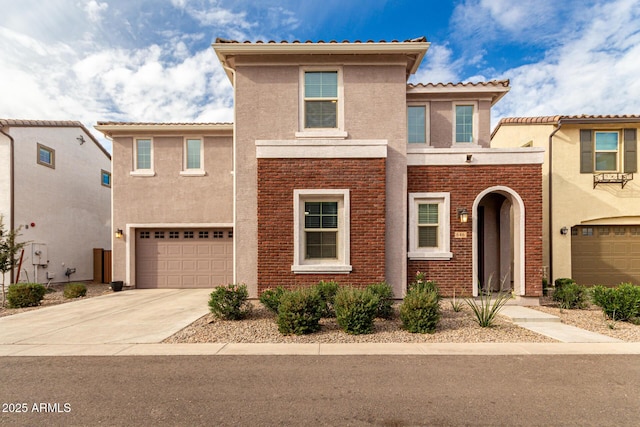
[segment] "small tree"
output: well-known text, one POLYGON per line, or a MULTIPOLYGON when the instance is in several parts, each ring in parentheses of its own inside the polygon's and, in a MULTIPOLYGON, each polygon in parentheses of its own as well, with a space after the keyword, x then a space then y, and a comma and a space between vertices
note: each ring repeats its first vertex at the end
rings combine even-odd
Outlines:
POLYGON ((2 215, 0 215, 0 272, 2 276, 2 306, 4 307, 6 298, 5 289, 5 275, 18 265, 17 254, 23 249, 27 242, 16 242, 17 237, 20 236, 21 227, 15 230, 6 231, 5 228, 2 215))

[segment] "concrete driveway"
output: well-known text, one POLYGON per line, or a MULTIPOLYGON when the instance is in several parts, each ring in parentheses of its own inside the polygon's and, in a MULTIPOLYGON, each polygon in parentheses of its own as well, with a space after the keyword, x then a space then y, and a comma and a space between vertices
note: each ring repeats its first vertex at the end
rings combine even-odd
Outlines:
POLYGON ((157 343, 177 332, 208 312, 208 299, 211 289, 146 289, 142 290, 130 290, 74 302, 67 303, 0 318, 0 345, 18 344, 23 345, 73 345, 157 343))

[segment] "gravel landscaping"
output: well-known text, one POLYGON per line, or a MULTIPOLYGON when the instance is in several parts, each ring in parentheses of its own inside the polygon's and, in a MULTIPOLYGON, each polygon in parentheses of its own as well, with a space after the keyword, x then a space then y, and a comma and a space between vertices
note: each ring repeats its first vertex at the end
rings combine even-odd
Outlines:
POLYGON ((114 292, 110 288, 110 284, 88 282, 84 282, 87 287, 87 292, 86 296, 73 299, 64 298, 63 293, 65 284, 52 284, 48 287, 49 291, 45 295, 40 306, 36 307, 20 308, 12 308, 0 307, 0 317, 6 316, 39 309, 44 307, 66 303, 103 295, 114 292))

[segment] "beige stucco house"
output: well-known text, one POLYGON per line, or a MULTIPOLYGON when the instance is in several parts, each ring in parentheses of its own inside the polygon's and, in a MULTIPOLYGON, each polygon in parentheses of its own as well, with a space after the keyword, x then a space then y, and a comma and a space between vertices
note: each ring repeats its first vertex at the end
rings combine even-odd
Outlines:
POLYGON ((407 84, 430 46, 424 37, 401 42, 240 42, 218 39, 213 47, 235 91, 235 123, 203 124, 99 122, 97 129, 113 140, 113 177, 114 229, 121 231, 114 241, 114 279, 136 287, 207 287, 230 282, 246 283, 253 298, 272 286, 296 287, 328 280, 361 286, 387 280, 398 298, 404 295, 408 281, 420 270, 437 282, 445 294, 475 295, 487 288, 511 290, 523 298, 541 295, 542 261, 541 169, 543 149, 490 149, 490 110, 509 91, 509 81, 447 84, 407 84))
POLYGON ((76 121, 52 121, 0 119, 0 212, 3 216, 6 229, 21 228, 19 241, 28 242, 25 249, 19 278, 17 268, 5 283, 24 281, 43 283, 93 279, 93 248, 111 249, 111 156, 82 124, 76 121))
POLYGON ((640 283, 640 182, 633 177, 637 172, 637 138, 640 125, 640 116, 560 116, 505 118, 500 121, 493 133, 491 142, 494 147, 541 147, 545 149, 545 160, 543 168, 544 240, 544 265, 551 282, 557 278, 570 277, 584 285, 601 284, 612 285, 627 281, 640 283))

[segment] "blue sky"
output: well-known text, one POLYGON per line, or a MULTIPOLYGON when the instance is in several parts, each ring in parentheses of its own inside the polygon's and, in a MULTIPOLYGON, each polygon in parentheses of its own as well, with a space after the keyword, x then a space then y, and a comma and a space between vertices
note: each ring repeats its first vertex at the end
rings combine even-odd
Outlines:
MULTIPOLYGON (((431 47, 412 82, 449 82, 511 79, 511 92, 493 108, 493 126, 501 117, 567 114, 640 114, 640 0, 410 0, 46 0, 0 0, 3 18, 0 22, 0 118, 78 120, 90 128, 101 120, 181 122, 186 121, 230 121, 232 117, 232 89, 210 46, 216 37, 244 40, 402 40, 426 35, 431 47)), ((101 138, 109 150, 111 143, 101 138)))

